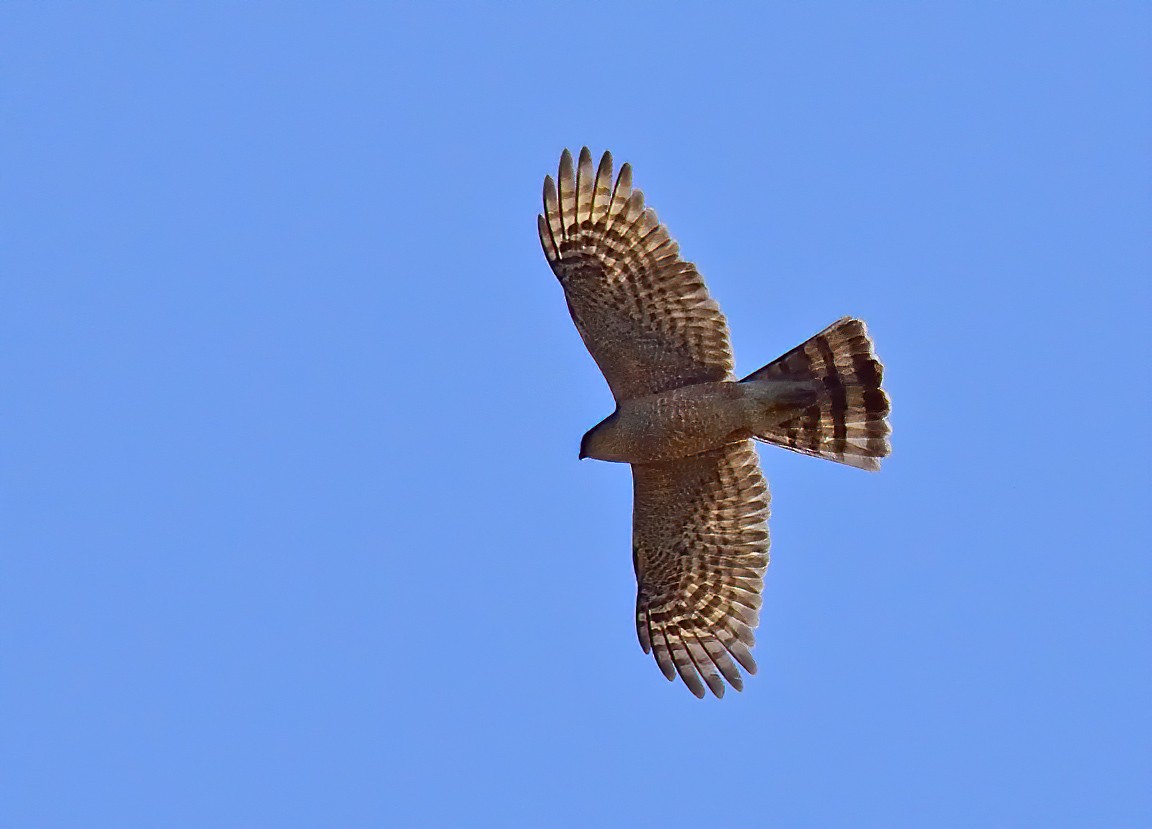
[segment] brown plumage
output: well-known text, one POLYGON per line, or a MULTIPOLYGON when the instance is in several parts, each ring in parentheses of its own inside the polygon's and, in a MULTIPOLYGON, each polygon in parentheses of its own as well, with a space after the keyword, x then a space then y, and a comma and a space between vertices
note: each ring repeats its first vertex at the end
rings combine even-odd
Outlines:
POLYGON ((863 322, 846 317, 742 380, 735 380, 727 322, 693 264, 680 259, 678 246, 632 184, 631 166, 624 164, 614 184, 611 154, 605 152, 595 173, 588 148, 582 148, 576 168, 567 149, 561 156, 558 180, 544 179, 544 215, 538 217, 540 240, 549 263, 561 283, 574 323, 614 394, 617 410, 584 436, 580 456, 631 463, 634 483, 633 555, 638 584, 636 620, 639 640, 671 681, 678 674, 695 696, 723 695, 726 682, 741 691, 740 667, 755 674, 752 649, 768 555, 769 497, 752 438, 866 469, 879 469, 879 459, 889 454, 888 398, 881 388, 882 371, 863 322))

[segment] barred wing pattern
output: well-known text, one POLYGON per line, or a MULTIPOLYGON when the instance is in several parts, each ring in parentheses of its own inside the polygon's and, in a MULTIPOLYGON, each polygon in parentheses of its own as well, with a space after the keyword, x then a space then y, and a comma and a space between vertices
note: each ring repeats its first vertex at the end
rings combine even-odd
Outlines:
POLYGON ((617 401, 697 383, 729 379, 733 365, 727 322, 693 264, 679 258, 679 248, 651 208, 645 208, 642 191, 632 188, 631 166, 624 164, 613 187, 612 154, 605 152, 594 175, 589 149, 581 149, 577 170, 567 149, 561 157, 557 182, 546 177, 543 194, 545 213, 538 217, 539 236, 548 261, 564 289, 570 312, 586 345, 604 375, 617 401))
POLYGON ((761 601, 763 575, 768 562, 769 538, 766 523, 769 511, 769 494, 752 441, 746 440, 682 460, 632 466, 634 485, 633 551, 638 587, 636 618, 639 640, 645 652, 653 652, 662 672, 671 681, 677 674, 697 697, 705 696, 705 685, 718 698, 725 694, 724 680, 740 691, 743 684, 737 663, 750 673, 757 671, 751 652, 761 601))

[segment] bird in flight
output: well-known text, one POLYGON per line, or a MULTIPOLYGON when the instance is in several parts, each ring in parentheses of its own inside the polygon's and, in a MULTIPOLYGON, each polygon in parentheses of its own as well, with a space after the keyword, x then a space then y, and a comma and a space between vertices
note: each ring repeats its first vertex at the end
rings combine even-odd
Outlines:
POLYGON ((889 400, 881 387, 882 369, 863 321, 846 317, 739 381, 735 377, 727 322, 693 263, 681 259, 678 246, 632 184, 631 166, 624 163, 614 183, 612 154, 605 152, 594 172, 590 151, 584 147, 575 166, 570 151, 562 152, 557 181, 547 175, 543 191, 544 214, 538 217, 539 236, 547 260, 561 284, 575 326, 610 387, 617 409, 583 436, 579 456, 631 464, 633 479, 633 559, 638 585, 636 624, 640 644, 670 681, 678 675, 695 696, 723 696, 726 683, 742 691, 741 665, 750 675, 757 671, 752 654, 769 547, 769 495, 753 442, 757 440, 871 471, 890 453, 889 400))

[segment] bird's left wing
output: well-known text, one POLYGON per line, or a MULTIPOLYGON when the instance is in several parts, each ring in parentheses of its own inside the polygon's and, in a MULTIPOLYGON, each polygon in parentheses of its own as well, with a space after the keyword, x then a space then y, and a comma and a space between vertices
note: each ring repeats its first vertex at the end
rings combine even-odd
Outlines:
POLYGON ((614 185, 611 153, 604 154, 595 174, 589 149, 582 148, 576 170, 568 149, 562 154, 557 183, 547 176, 544 185, 544 214, 538 217, 539 235, 546 257, 564 290, 573 320, 618 401, 692 384, 727 379, 733 367, 727 322, 693 263, 680 259, 678 246, 651 208, 645 208, 643 194, 632 186, 631 168, 625 163, 614 185))
POLYGON ((636 618, 639 640, 645 652, 652 652, 665 676, 671 681, 677 674, 697 697, 705 696, 705 684, 718 698, 724 694, 724 680, 740 691, 743 683, 736 662, 753 674, 757 668, 751 653, 761 600, 763 574, 768 562, 768 530, 769 494, 752 441, 743 441, 680 460, 632 466, 634 485, 633 548, 638 587, 636 618))

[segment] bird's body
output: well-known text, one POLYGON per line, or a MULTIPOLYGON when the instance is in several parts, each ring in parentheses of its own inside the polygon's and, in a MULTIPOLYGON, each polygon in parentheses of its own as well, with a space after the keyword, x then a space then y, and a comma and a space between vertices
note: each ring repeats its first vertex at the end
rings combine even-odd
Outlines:
POLYGON ((725 681, 740 691, 743 683, 737 665, 754 674, 756 666, 751 654, 769 545, 767 527, 769 497, 752 439, 870 470, 889 452, 888 400, 881 388, 882 370, 862 321, 846 317, 742 380, 735 380, 727 323, 693 264, 680 258, 678 247, 632 185, 630 166, 624 165, 613 185, 611 156, 606 152, 594 174, 589 149, 582 149, 577 169, 565 149, 557 182, 546 177, 539 233, 546 257, 562 285, 574 323, 609 384, 617 403, 615 412, 583 436, 580 457, 630 463, 634 477, 633 556, 638 582, 636 625, 642 649, 652 652, 668 680, 678 675, 696 696, 724 694, 725 681))
POLYGON ((716 448, 741 438, 738 433, 744 430, 743 391, 737 383, 721 381, 687 386, 621 401, 616 411, 589 432, 581 447, 582 456, 601 460, 631 463, 648 463, 678 459, 716 448))
POLYGON ((600 460, 631 463, 649 463, 681 459, 753 437, 757 429, 787 418, 792 410, 792 402, 809 391, 811 384, 786 381, 738 382, 730 380, 688 385, 655 394, 622 400, 615 412, 591 430, 582 444, 581 456, 600 460))

